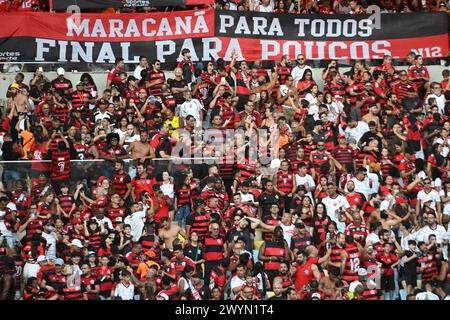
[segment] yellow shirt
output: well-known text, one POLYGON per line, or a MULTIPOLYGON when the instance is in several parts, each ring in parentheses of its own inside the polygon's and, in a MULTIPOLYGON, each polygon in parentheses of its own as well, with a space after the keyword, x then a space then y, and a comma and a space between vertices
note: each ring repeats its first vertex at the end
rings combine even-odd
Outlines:
POLYGON ((178 129, 180 126, 180 121, 179 117, 175 116, 174 116, 172 120, 167 119, 165 122, 169 127, 171 127, 173 128, 169 130, 169 134, 171 135, 173 133, 174 129, 178 129))

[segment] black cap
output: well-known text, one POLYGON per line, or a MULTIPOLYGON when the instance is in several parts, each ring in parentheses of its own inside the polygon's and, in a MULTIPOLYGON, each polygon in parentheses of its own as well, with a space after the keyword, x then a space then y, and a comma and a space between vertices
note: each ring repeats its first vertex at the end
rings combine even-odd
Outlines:
POLYGON ((295 225, 296 228, 300 229, 304 229, 305 227, 305 225, 303 223, 299 222, 298 221, 295 225))
POLYGON ((51 220, 47 220, 44 224, 44 226, 50 225, 54 227, 55 227, 55 225, 51 220))
POLYGON ((194 207, 199 207, 197 206, 201 205, 205 204, 205 201, 201 198, 197 198, 192 202, 194 203, 194 207))
POLYGON ((322 121, 318 120, 316 122, 315 120, 314 126, 322 126, 323 125, 322 121))

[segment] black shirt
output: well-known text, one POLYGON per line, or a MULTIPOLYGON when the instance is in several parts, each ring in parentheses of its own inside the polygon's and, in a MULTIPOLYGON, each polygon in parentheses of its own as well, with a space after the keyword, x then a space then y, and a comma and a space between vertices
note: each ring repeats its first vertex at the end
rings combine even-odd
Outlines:
POLYGON ((195 247, 191 245, 189 245, 184 248, 184 255, 190 258, 195 262, 203 259, 203 250, 201 246, 195 247))
MULTIPOLYGON (((183 79, 179 80, 173 79, 168 79, 167 81, 171 88, 183 88, 187 86, 187 81, 183 79)), ((173 96, 175 99, 177 104, 181 104, 184 103, 185 100, 183 96, 183 93, 174 93, 173 96)))
POLYGON ((404 97, 406 98, 403 98, 402 103, 403 108, 410 113, 411 113, 411 110, 421 108, 423 107, 423 102, 418 98, 414 98, 412 99, 408 97, 404 97))
MULTIPOLYGON (((411 260, 408 262, 404 263, 404 269, 405 273, 410 274, 408 275, 413 275, 417 274, 417 269, 415 269, 419 266, 417 257, 416 259, 411 260)), ((410 257, 415 253, 410 250, 406 250, 405 249, 404 254, 408 259, 410 257)))
POLYGON ((156 149, 155 151, 156 155, 156 157, 162 157, 161 154, 161 152, 163 152, 167 155, 171 155, 172 145, 171 143, 167 137, 164 137, 163 140, 156 149))
POLYGON ((259 196, 259 205, 261 206, 262 214, 263 218, 266 215, 270 215, 270 209, 273 203, 274 204, 280 204, 280 197, 277 192, 276 194, 275 192, 270 193, 266 191, 259 196))
POLYGON ((363 147, 367 146, 370 141, 376 139, 378 142, 378 147, 379 149, 381 145, 382 147, 382 140, 378 135, 369 131, 365 133, 364 133, 360 139, 358 144, 363 148, 363 147))

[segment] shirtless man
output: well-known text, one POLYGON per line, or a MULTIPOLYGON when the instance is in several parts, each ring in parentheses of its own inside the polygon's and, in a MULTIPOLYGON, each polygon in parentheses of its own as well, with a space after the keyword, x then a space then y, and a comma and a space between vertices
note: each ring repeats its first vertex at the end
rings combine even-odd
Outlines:
POLYGON ((319 281, 319 290, 325 293, 327 297, 331 298, 329 299, 334 299, 338 294, 339 289, 336 286, 336 282, 339 278, 339 271, 336 269, 334 269, 329 272, 326 270, 324 270, 324 277, 321 277, 319 281))
POLYGON ((372 121, 376 123, 378 131, 379 130, 381 130, 381 124, 380 119, 378 115, 380 111, 380 107, 378 105, 374 104, 369 107, 369 111, 366 115, 362 117, 362 120, 367 123, 368 123, 372 121))
POLYGON ((140 137, 140 141, 135 141, 131 143, 127 149, 127 153, 131 153, 131 158, 140 162, 138 163, 144 163, 146 159, 150 159, 155 157, 155 150, 150 146, 149 141, 148 133, 146 132, 141 132, 140 137))
MULTIPOLYGON (((257 94, 258 98, 259 98, 260 93, 263 91, 270 91, 275 85, 278 80, 278 73, 276 72, 272 74, 272 79, 270 82, 266 82, 266 81, 265 77, 261 76, 257 78, 257 84, 259 85, 253 85, 252 83, 251 89, 251 93, 253 94, 257 94)), ((252 73, 254 69, 253 68, 252 73)))
POLYGON ((187 239, 186 233, 177 225, 173 224, 172 225, 169 217, 162 217, 160 221, 161 221, 161 225, 162 227, 159 231, 158 235, 164 242, 164 247, 171 250, 173 249, 173 241, 178 238, 179 233, 184 239, 187 239))
POLYGON ((8 103, 11 108, 15 107, 15 111, 14 115, 15 117, 22 113, 27 113, 31 111, 31 107, 29 103, 29 94, 27 89, 25 88, 20 88, 18 84, 14 83, 10 86, 11 94, 11 95, 8 99, 8 103))
POLYGON ((292 120, 296 112, 299 112, 298 94, 297 89, 293 86, 294 81, 292 75, 288 75, 285 84, 281 85, 278 91, 277 96, 277 103, 281 104, 283 108, 283 112, 285 116, 288 120, 292 120))

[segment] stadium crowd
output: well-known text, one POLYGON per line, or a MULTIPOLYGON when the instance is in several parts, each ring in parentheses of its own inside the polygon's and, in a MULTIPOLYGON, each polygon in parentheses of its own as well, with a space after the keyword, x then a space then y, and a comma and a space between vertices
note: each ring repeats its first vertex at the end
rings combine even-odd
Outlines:
POLYGON ((49 300, 127 300, 224 299, 247 300, 265 299, 310 300, 449 299, 450 283, 448 252, 450 209, 450 95, 449 70, 443 70, 441 79, 431 79, 422 57, 411 52, 406 58, 409 67, 396 70, 389 55, 375 68, 356 60, 349 71, 342 72, 334 60, 321 73, 325 85, 319 88, 304 55, 282 57, 273 70, 261 69, 261 62, 236 61, 236 53, 228 63, 221 59, 207 63, 201 71, 194 66, 188 49, 169 79, 161 69, 161 62, 141 57, 133 73, 127 76, 123 59, 118 58, 107 76, 106 89, 99 93, 91 75, 84 72, 76 84, 65 77, 65 69, 58 67, 56 79, 50 79, 39 67, 28 83, 19 72, 7 90, 8 105, 1 122, 2 181, 0 187, 0 299, 49 300), (219 163, 176 161, 199 153, 204 157, 219 159, 219 163), (275 139, 252 143, 260 128, 275 139), (192 151, 181 154, 172 152, 181 145, 192 151), (237 145, 226 150, 224 142, 236 139, 237 145), (216 137, 197 142, 209 132, 216 132, 216 137), (225 134, 236 129, 235 136, 225 134))
MULTIPOLYGON (((216 0, 214 5, 203 5, 206 6, 212 6, 217 9, 266 12, 271 13, 306 13, 311 14, 315 13, 326 14, 357 14, 366 13, 368 7, 372 5, 376 5, 380 8, 382 13, 430 12, 439 11, 450 12, 450 3, 443 0, 362 0, 337 0, 333 1, 329 0, 283 0, 216 0)), ((49 0, 2 0, 0 4, 0 12, 32 11, 37 12, 41 12, 50 11, 51 6, 49 0)), ((137 12, 161 12, 201 8, 201 5, 189 5, 187 6, 145 7, 108 8, 104 9, 83 9, 82 12, 124 13, 137 12)))

